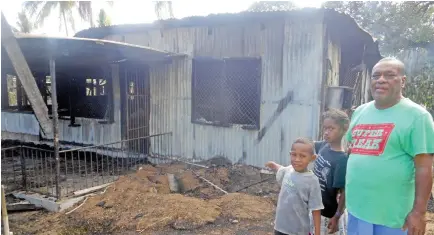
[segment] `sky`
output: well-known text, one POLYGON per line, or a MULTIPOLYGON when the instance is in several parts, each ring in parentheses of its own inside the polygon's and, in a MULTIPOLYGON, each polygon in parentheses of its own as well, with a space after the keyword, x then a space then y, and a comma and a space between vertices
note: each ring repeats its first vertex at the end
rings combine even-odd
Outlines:
MULTIPOLYGON (((153 1, 132 1, 124 0, 122 1, 114 1, 113 6, 108 6, 105 1, 92 1, 94 14, 94 19, 96 21, 99 10, 103 7, 111 19, 112 25, 125 24, 146 23, 150 23, 156 20, 156 16, 154 10, 153 1)), ((189 16, 201 16, 218 13, 236 13, 247 9, 254 1, 238 0, 236 1, 232 0, 227 2, 214 0, 215 1, 182 0, 184 1, 172 1, 172 5, 175 18, 181 18, 189 16)), ((58 13, 54 12, 51 16, 49 16, 43 26, 34 32, 38 34, 46 34, 52 36, 66 36, 65 30, 59 28, 59 22, 58 13)), ((2 1, 1 9, 5 15, 6 19, 12 26, 16 26, 17 19, 17 15, 21 8, 23 1, 8 1, 9 6, 4 4, 5 1, 2 1)), ((319 7, 324 1, 314 0, 295 0, 294 3, 300 7, 319 7)), ((85 29, 90 27, 89 23, 83 21, 79 18, 77 12, 75 24, 75 32, 85 29)), ((70 32, 69 37, 75 34, 70 32)))

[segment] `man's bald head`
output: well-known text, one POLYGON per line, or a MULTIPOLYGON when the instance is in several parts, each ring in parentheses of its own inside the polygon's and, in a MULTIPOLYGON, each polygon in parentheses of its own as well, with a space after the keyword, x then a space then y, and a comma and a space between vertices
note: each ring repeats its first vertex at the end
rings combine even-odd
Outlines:
POLYGON ((381 60, 374 66, 372 70, 371 89, 371 93, 374 99, 377 108, 384 109, 392 106, 399 102, 402 97, 402 91, 405 86, 406 77, 405 74, 405 67, 402 61, 395 58, 388 57, 381 60))
POLYGON ((382 63, 385 63, 392 64, 397 67, 398 71, 399 71, 399 75, 404 76, 405 74, 405 67, 404 63, 400 60, 396 58, 392 57, 386 57, 377 62, 377 63, 374 67, 374 68, 378 65, 382 63))

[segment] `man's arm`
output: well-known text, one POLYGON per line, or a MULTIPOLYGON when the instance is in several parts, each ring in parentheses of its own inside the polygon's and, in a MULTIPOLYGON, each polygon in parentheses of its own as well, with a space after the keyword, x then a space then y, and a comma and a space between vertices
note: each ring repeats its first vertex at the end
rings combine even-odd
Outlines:
POLYGON ((403 148, 410 156, 414 156, 415 178, 415 198, 411 212, 408 214, 404 224, 403 229, 408 229, 408 235, 415 235, 424 234, 426 224, 425 215, 429 198, 432 188, 432 170, 434 147, 433 138, 434 140, 434 124, 433 119, 427 111, 414 120, 409 131, 408 136, 403 144, 403 148))
POLYGON ((425 214, 430 196, 433 182, 432 178, 433 154, 419 154, 414 158, 415 170, 415 180, 416 184, 415 191, 415 199, 413 207, 413 211, 418 213, 425 214))
POLYGON ((408 235, 421 235, 425 233, 426 223, 425 214, 432 187, 432 166, 433 160, 432 154, 419 154, 414 157, 415 167, 415 179, 416 183, 415 190, 415 198, 412 211, 408 215, 403 226, 403 230, 408 230, 408 235))

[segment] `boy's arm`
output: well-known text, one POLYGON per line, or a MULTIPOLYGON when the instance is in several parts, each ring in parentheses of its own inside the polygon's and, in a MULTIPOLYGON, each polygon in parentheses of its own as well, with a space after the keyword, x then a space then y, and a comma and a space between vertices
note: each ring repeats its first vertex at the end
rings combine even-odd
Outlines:
POLYGON ((319 182, 319 180, 315 177, 310 185, 311 185, 309 196, 308 206, 310 211, 312 211, 312 215, 314 222, 314 228, 315 234, 320 234, 321 214, 321 210, 324 208, 322 202, 321 190, 319 182))
POLYGON ((314 225, 314 234, 322 234, 320 233, 321 219, 321 210, 314 210, 313 212, 312 210, 312 214, 314 225))
POLYGON ((284 167, 272 161, 265 163, 265 166, 269 168, 275 172, 276 172, 276 179, 279 184, 281 184, 284 176, 285 174, 284 167))
POLYGON ((265 166, 276 172, 281 168, 279 167, 283 167, 282 166, 272 161, 270 161, 266 163, 265 166))
POLYGON ((334 174, 333 187, 339 189, 341 194, 338 201, 338 207, 336 215, 338 218, 341 216, 345 209, 345 184, 346 170, 348 158, 346 157, 338 161, 334 174))
POLYGON ((345 208, 345 203, 346 199, 345 194, 345 190, 343 187, 341 190, 340 188, 340 193, 339 197, 338 204, 337 212, 335 216, 339 221, 340 215, 341 217, 344 212, 345 208))

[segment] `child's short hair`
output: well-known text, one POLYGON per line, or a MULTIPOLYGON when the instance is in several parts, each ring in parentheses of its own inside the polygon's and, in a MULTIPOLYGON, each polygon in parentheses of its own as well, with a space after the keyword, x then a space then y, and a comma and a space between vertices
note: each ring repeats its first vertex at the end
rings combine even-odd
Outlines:
POLYGON ((315 154, 315 147, 314 143, 311 139, 304 137, 300 137, 296 139, 293 143, 294 144, 298 143, 302 144, 306 144, 311 146, 312 154, 315 154))
POLYGON ((345 131, 348 129, 350 121, 349 116, 344 112, 340 110, 336 109, 330 109, 323 114, 323 119, 327 119, 328 118, 333 120, 345 131))

